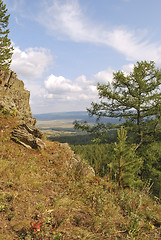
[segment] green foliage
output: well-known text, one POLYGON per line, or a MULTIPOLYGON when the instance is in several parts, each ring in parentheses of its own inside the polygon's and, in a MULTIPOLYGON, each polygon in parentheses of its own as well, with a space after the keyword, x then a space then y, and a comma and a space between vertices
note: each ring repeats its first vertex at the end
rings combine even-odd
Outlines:
POLYGON ((127 132, 122 126, 120 130, 118 130, 118 141, 115 145, 114 152, 115 150, 115 159, 113 163, 112 161, 112 166, 114 173, 115 171, 117 182, 118 180, 119 187, 131 186, 133 187, 137 185, 137 184, 141 184, 141 182, 138 175, 142 166, 142 162, 141 158, 138 158, 135 152, 135 150, 136 146, 127 144, 126 140, 127 138, 127 132))
POLYGON ((0 0, 0 69, 5 70, 9 69, 11 62, 11 60, 13 52, 13 47, 11 47, 11 42, 9 38, 8 37, 9 31, 8 27, 7 29, 9 23, 9 19, 10 15, 7 15, 7 11, 6 4, 4 4, 2 0, 0 0))
POLYGON ((143 185, 138 174, 142 171, 141 170, 143 162, 139 156, 138 157, 135 151, 136 145, 131 145, 126 142, 127 136, 127 131, 123 128, 120 129, 122 130, 118 130, 118 141, 114 143, 108 144, 99 144, 97 143, 83 146, 79 145, 76 146, 72 145, 72 149, 84 159, 86 159, 89 163, 94 169, 97 175, 102 177, 107 175, 110 180, 117 181, 120 187, 128 187, 126 186, 135 187, 143 185))
POLYGON ((92 139, 91 139, 93 143, 107 143, 114 142, 116 139, 116 126, 114 124, 106 123, 107 124, 102 123, 92 124, 93 125, 86 123, 88 122, 80 123, 76 120, 73 122, 75 130, 80 130, 80 129, 85 132, 87 132, 92 139))
POLYGON ((97 175, 101 176, 102 177, 110 174, 110 170, 109 166, 114 156, 113 145, 111 144, 91 144, 87 145, 73 145, 71 146, 75 153, 80 155, 82 159, 84 159, 89 162, 90 166, 92 166, 94 169, 97 175))
MULTIPOLYGON (((120 129, 120 126, 124 126, 126 130, 122 128, 118 132, 118 141, 112 151, 109 153, 110 157, 103 161, 104 157, 97 157, 96 150, 98 148, 97 144, 92 157, 94 160, 95 158, 94 165, 95 170, 99 166, 97 173, 102 177, 106 172, 110 177, 110 179, 116 179, 120 186, 139 186, 143 182, 152 181, 153 186, 152 188, 155 195, 160 196, 161 183, 161 171, 160 167, 161 163, 160 143, 161 135, 161 70, 156 68, 154 62, 141 61, 135 64, 133 70, 130 74, 125 74, 124 72, 120 71, 113 73, 113 81, 106 84, 98 84, 98 94, 100 99, 100 103, 91 102, 91 108, 87 109, 89 113, 89 116, 97 116, 97 121, 95 125, 88 124, 87 122, 81 123, 77 121, 74 122, 74 128, 90 133, 94 138, 93 142, 98 144, 103 143, 109 143, 114 141, 109 137, 111 130, 116 133, 116 129, 120 129), (105 117, 117 118, 125 120, 118 125, 112 126, 103 123, 102 119, 107 118, 105 117)), ((84 152, 83 154, 87 160, 87 156, 84 152)), ((105 157, 107 155, 103 153, 105 157)))
POLYGON ((142 130, 145 133, 149 133, 147 130, 155 131, 157 126, 159 122, 160 115, 161 91, 160 93, 161 77, 161 73, 159 69, 155 69, 155 65, 152 61, 150 62, 142 61, 137 63, 134 67, 133 72, 126 76, 122 71, 114 72, 114 78, 111 84, 104 85, 98 84, 98 90, 101 101, 101 104, 93 104, 93 109, 89 110, 92 115, 95 114, 99 117, 108 115, 112 117, 122 117, 126 119, 126 124, 131 126, 129 127, 135 130, 140 134, 142 130), (108 102, 103 102, 104 98, 108 100, 108 102))
POLYGON ((160 197, 161 197, 161 146, 161 142, 154 142, 149 144, 148 144, 140 148, 138 154, 143 157, 142 158, 144 162, 142 169, 142 179, 145 179, 146 181, 150 179, 152 183, 152 189, 154 194, 160 197))
MULTIPOLYGON (((149 63, 145 61, 141 61, 136 63, 132 72, 128 75, 121 71, 119 71, 113 74, 113 81, 106 84, 98 84, 98 94, 100 99, 100 103, 91 102, 91 108, 87 109, 90 116, 97 116, 98 121, 102 118, 111 117, 123 119, 127 122, 121 124, 126 126, 130 130, 137 134, 138 137, 137 142, 142 143, 145 138, 144 137, 150 136, 150 141, 157 130, 160 126, 161 102, 161 93, 160 89, 161 81, 161 74, 160 70, 155 68, 154 62, 150 61, 149 63)), ((85 123, 82 124, 76 121, 74 124, 76 129, 81 129, 84 131, 96 133, 99 132, 105 132, 107 125, 98 123, 94 126, 91 127, 89 124, 85 123)))
POLYGON ((50 139, 52 141, 57 141, 63 143, 68 143, 74 145, 83 145, 90 144, 92 139, 92 137, 87 134, 83 134, 79 135, 80 134, 76 135, 62 136, 51 136, 47 138, 50 139))

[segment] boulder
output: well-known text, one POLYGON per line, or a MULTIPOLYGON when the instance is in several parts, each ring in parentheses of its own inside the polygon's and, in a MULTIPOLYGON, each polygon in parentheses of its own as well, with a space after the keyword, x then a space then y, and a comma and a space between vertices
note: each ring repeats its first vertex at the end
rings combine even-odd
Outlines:
POLYGON ((20 125, 13 130, 11 139, 20 144, 30 149, 32 148, 35 149, 39 149, 41 150, 46 148, 44 141, 42 139, 43 136, 41 132, 33 126, 31 126, 28 124, 24 124, 20 125))

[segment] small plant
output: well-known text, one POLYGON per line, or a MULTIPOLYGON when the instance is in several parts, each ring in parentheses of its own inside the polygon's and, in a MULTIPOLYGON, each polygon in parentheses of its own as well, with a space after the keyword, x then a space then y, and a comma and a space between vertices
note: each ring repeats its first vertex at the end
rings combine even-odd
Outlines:
POLYGON ((133 216, 131 216, 130 225, 129 223, 129 228, 128 232, 131 237, 135 237, 138 236, 139 228, 139 219, 137 215, 136 214, 133 216))
POLYGON ((60 233, 58 234, 56 234, 58 235, 54 237, 53 240, 60 240, 62 236, 62 234, 60 233))
POLYGON ((42 220, 34 222, 31 222, 30 224, 33 232, 38 232, 42 230, 43 226, 43 218, 42 220))
POLYGON ((6 205, 2 204, 0 206, 0 212, 5 212, 6 210, 6 205))

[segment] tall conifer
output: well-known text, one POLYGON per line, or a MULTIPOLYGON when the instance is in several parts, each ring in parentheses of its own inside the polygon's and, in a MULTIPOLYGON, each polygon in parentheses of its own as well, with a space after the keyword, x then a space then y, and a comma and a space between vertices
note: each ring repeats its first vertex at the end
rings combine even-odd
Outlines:
POLYGON ((118 135, 117 141, 115 144, 115 149, 114 147, 115 155, 115 159, 112 163, 113 170, 116 174, 117 179, 119 187, 132 186, 136 186, 141 184, 141 180, 139 178, 140 169, 141 169, 143 162, 141 158, 137 157, 135 150, 136 145, 128 145, 126 141, 127 137, 127 132, 122 126, 121 129, 117 131, 118 135))
POLYGON ((0 69, 2 70, 6 70, 10 68, 11 61, 12 61, 13 47, 11 46, 11 42, 9 38, 8 37, 9 32, 10 32, 8 28, 9 20, 10 15, 8 14, 7 13, 8 9, 6 8, 6 4, 4 4, 2 0, 0 0, 0 69))
MULTIPOLYGON (((156 135, 157 132, 160 127, 161 122, 161 70, 156 68, 155 67, 155 63, 152 61, 149 62, 143 61, 136 63, 132 72, 128 75, 123 72, 124 71, 119 71, 113 74, 113 81, 106 84, 98 84, 98 93, 100 101, 99 103, 91 103, 91 108, 87 109, 90 116, 96 116, 99 121, 100 118, 104 118, 108 117, 124 119, 125 123, 121 123, 124 125, 131 131, 137 134, 137 142, 139 147, 145 140, 152 141, 152 137, 156 135)), ((76 129, 81 129, 88 132, 104 132, 107 127, 106 124, 101 124, 99 123, 94 126, 90 127, 88 123, 80 124, 76 121, 74 123, 76 129)))

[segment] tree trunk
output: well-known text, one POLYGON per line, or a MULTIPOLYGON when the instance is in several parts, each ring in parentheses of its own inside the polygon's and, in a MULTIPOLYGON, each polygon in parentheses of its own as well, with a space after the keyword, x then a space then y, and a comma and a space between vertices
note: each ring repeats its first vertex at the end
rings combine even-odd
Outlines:
POLYGON ((122 157, 120 157, 119 160, 119 171, 118 178, 118 182, 120 189, 122 186, 122 178, 121 180, 122 176, 122 163, 121 165, 122 161, 122 157))
POLYGON ((140 135, 141 131, 141 118, 140 109, 138 109, 137 112, 137 120, 138 132, 140 135))

